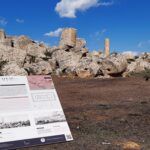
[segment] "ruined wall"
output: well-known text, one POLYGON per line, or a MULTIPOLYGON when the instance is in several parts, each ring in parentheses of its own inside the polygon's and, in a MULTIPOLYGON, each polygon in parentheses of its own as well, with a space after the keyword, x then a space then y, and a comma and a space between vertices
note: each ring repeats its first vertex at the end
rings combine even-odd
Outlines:
POLYGON ((62 33, 60 43, 60 47, 68 46, 73 47, 76 45, 77 32, 76 29, 72 28, 65 28, 62 33))
POLYGON ((2 30, 0 30, 0 42, 4 42, 4 40, 6 37, 5 32, 2 30))

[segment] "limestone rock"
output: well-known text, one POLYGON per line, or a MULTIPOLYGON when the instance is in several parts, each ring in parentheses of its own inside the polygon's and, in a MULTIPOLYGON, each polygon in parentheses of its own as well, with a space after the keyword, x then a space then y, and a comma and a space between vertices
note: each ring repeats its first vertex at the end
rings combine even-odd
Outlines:
POLYGON ((0 30, 0 42, 3 42, 6 37, 4 30, 0 30))
POLYGON ((58 68, 55 73, 57 76, 70 77, 72 78, 78 75, 76 75, 75 67, 71 67, 64 69, 58 68))
POLYGON ((26 50, 29 44, 32 44, 32 39, 31 41, 28 37, 24 36, 18 36, 20 37, 15 37, 14 40, 14 47, 20 49, 22 49, 26 50))
POLYGON ((100 58, 99 57, 101 56, 101 52, 93 51, 92 53, 91 51, 91 56, 96 57, 100 58))
POLYGON ((103 60, 100 65, 101 65, 101 69, 104 75, 104 76, 111 75, 118 73, 118 69, 117 68, 112 61, 108 60, 103 60))
POLYGON ((48 59, 48 61, 47 61, 50 65, 52 70, 55 71, 57 68, 57 64, 55 59, 48 59))
POLYGON ((86 48, 81 48, 81 49, 82 54, 86 54, 90 51, 86 48))
POLYGON ((52 68, 50 64, 51 63, 49 63, 45 61, 41 61, 37 63, 33 63, 29 65, 26 65, 25 68, 29 73, 29 74, 36 75, 43 75, 41 74, 46 75, 53 73, 52 72, 52 68))
POLYGON ((93 70, 80 68, 79 70, 79 67, 76 71, 78 77, 81 78, 91 78, 95 76, 92 71, 93 70))
POLYGON ((85 57, 87 55, 88 51, 88 49, 86 48, 79 48, 75 47, 68 50, 75 53, 77 53, 75 54, 82 56, 80 57, 85 57))
POLYGON ((24 76, 28 75, 26 71, 22 68, 21 68, 14 62, 10 62, 8 63, 2 67, 1 71, 1 75, 5 76, 9 76, 7 75, 12 76, 16 76, 17 75, 24 76))
POLYGON ((45 52, 46 54, 46 49, 42 47, 39 46, 39 45, 32 43, 33 44, 29 44, 26 49, 27 50, 27 54, 31 56, 41 58, 45 58, 46 57, 45 52))
POLYGON ((100 65, 99 65, 95 62, 91 60, 93 59, 83 58, 82 58, 76 68, 76 71, 77 75, 84 74, 89 75, 89 73, 91 78, 93 76, 94 77, 98 75, 100 71, 100 65))
POLYGON ((107 50, 107 57, 100 52, 94 51, 90 52, 85 46, 86 44, 86 40, 77 38, 77 34, 75 29, 71 28, 66 28, 62 33, 60 44, 60 46, 56 47, 50 47, 42 43, 32 41, 31 39, 25 36, 21 36, 17 37, 13 36, 6 36, 4 31, 0 30, 0 75, 21 75, 32 74, 36 75, 47 74, 53 74, 61 76, 66 76, 73 77, 77 76, 81 78, 97 77, 100 78, 107 78, 119 76, 128 76, 133 72, 137 73, 145 70, 146 69, 150 69, 150 53, 145 53, 138 56, 128 55, 124 53, 120 54, 115 53, 109 56, 109 40, 105 40, 105 50, 107 50))
POLYGON ((54 47, 50 47, 46 49, 45 55, 51 57, 53 53, 54 52, 60 50, 60 48, 55 46, 54 47))
POLYGON ((112 56, 114 57, 110 56, 112 57, 106 59, 102 59, 101 63, 100 66, 101 64, 101 69, 104 75, 118 76, 122 76, 123 72, 126 71, 127 67, 128 63, 127 65, 127 61, 122 55, 118 55, 116 56, 112 56))
POLYGON ((87 54, 87 58, 88 57, 92 59, 92 61, 97 62, 98 62, 99 58, 100 60, 101 54, 101 53, 96 51, 92 51, 92 52, 87 54))
POLYGON ((2 44, 7 48, 8 47, 13 47, 13 43, 12 39, 8 38, 7 38, 5 39, 4 39, 2 44))
POLYGON ((68 68, 68 67, 72 67, 76 66, 81 58, 80 56, 73 52, 67 52, 62 50, 58 50, 58 51, 53 52, 52 57, 54 60, 55 58, 59 66, 62 70, 68 68))
POLYGON ((0 58, 1 60, 9 62, 12 61, 16 62, 17 65, 21 67, 24 65, 25 57, 26 59, 26 53, 27 55, 26 51, 20 49, 9 47, 3 46, 5 45, 0 45, 0 58))
POLYGON ((60 77, 61 76, 63 75, 62 69, 58 68, 55 70, 55 75, 60 77))
POLYGON ((105 57, 109 57, 110 55, 110 41, 107 37, 105 40, 105 45, 104 43, 105 47, 105 57))
POLYGON ((145 70, 146 69, 150 69, 150 63, 146 61, 142 60, 138 61, 132 63, 128 65, 126 73, 127 72, 133 72, 137 73, 145 70))
POLYGON ((98 74, 101 74, 100 65, 99 65, 95 62, 91 62, 89 66, 89 68, 93 71, 91 72, 95 75, 94 76, 100 75, 98 74))
POLYGON ((73 47, 76 45, 76 38, 77 34, 76 36, 77 32, 76 34, 76 29, 72 28, 65 28, 62 32, 60 44, 60 47, 68 46, 73 47))
POLYGON ((127 60, 135 60, 135 56, 131 53, 129 52, 125 52, 127 53, 123 53, 124 58, 127 60))
POLYGON ((81 48, 79 49, 85 48, 86 44, 86 41, 83 39, 78 38, 77 37, 76 42, 75 48, 81 48))
POLYGON ((125 71, 127 67, 128 63, 127 65, 127 60, 121 55, 119 55, 115 57, 111 57, 109 60, 113 62, 113 63, 116 67, 117 68, 117 72, 115 73, 120 73, 125 71))
POLYGON ((65 69, 65 74, 67 77, 71 77, 72 78, 78 75, 76 73, 75 67, 68 67, 70 68, 65 69))
POLYGON ((150 53, 146 53, 142 54, 139 58, 141 60, 142 60, 146 61, 150 63, 150 53))
POLYGON ((28 55, 41 58, 47 57, 45 55, 47 47, 46 46, 42 46, 32 41, 32 40, 25 36, 19 36, 21 37, 17 37, 13 39, 13 44, 14 48, 21 49, 22 51, 24 50, 28 55))

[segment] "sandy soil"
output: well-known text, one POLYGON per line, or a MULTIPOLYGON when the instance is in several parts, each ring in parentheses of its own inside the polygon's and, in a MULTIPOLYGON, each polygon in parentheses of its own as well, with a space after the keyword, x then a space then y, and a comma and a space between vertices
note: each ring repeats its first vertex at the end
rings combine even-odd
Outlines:
POLYGON ((70 127, 74 138, 74 142, 63 143, 31 148, 27 148, 22 150, 123 150, 121 149, 128 150, 150 150, 150 81, 146 81, 141 78, 132 78, 122 79, 124 78, 108 79, 104 80, 100 79, 92 79, 86 80, 61 78, 53 77, 55 84, 57 90, 68 121, 70 127))

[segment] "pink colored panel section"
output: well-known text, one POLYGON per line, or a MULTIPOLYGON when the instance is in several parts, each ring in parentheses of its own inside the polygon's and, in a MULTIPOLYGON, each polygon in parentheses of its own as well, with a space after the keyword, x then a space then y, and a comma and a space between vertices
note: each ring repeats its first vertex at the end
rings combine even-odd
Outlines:
POLYGON ((29 84, 30 90, 39 90, 50 89, 54 89, 54 86, 51 76, 29 76, 27 77, 29 84))

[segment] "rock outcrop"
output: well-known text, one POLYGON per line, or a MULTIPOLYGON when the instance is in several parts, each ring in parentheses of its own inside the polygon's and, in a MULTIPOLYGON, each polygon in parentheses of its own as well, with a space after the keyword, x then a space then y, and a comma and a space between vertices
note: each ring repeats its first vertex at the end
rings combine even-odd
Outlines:
POLYGON ((60 43, 60 48, 62 48, 66 46, 71 47, 75 47, 76 43, 76 39, 77 35, 76 33, 76 29, 72 28, 65 28, 62 33, 60 43))
POLYGON ((142 71, 146 69, 150 69, 150 53, 146 53, 141 55, 142 56, 136 57, 131 55, 123 54, 114 54, 106 56, 100 52, 94 51, 90 52, 86 47, 86 41, 83 39, 77 37, 77 33, 76 29, 70 28, 65 28, 62 34, 59 46, 51 47, 45 46, 47 45, 37 43, 29 38, 25 36, 18 36, 20 37, 12 36, 7 36, 3 30, 0 30, 0 75, 39 75, 43 74, 45 75, 54 74, 60 76, 65 76, 74 77, 76 76, 82 78, 96 78, 94 77, 100 78, 121 77, 125 77, 129 76, 132 72, 138 72, 142 71))

